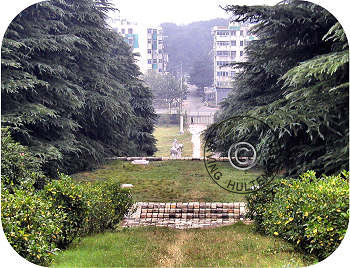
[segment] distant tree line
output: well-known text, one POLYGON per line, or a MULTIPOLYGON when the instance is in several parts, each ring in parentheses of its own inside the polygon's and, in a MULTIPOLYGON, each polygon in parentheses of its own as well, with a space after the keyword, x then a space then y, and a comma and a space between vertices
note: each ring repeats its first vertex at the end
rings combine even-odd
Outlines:
POLYGON ((181 63, 182 64, 183 72, 190 75, 190 83, 195 85, 202 89, 206 86, 212 86, 214 74, 213 63, 213 55, 211 54, 213 46, 213 38, 211 32, 211 28, 215 26, 227 26, 229 21, 226 19, 219 18, 206 21, 193 22, 187 25, 177 25, 173 23, 164 23, 160 25, 163 27, 164 34, 167 38, 167 44, 166 51, 169 55, 169 63, 168 68, 171 73, 179 76, 181 63))
POLYGON ((250 31, 258 38, 250 42, 246 49, 247 61, 234 64, 233 68, 241 70, 235 82, 235 86, 231 94, 222 104, 218 122, 235 115, 245 115, 260 119, 271 127, 249 120, 235 120, 235 124, 225 124, 217 129, 215 124, 205 133, 212 150, 226 154, 232 142, 246 139, 246 133, 250 133, 255 139, 257 148, 266 148, 260 151, 262 163, 274 162, 277 167, 284 170, 288 175, 295 176, 313 168, 318 174, 333 174, 349 168, 349 47, 344 31, 334 16, 318 5, 303 1, 293 0, 282 2, 274 6, 245 6, 227 5, 224 10, 231 12, 237 22, 250 22, 255 24, 250 31), (273 143, 274 137, 271 128, 277 136, 280 144, 279 148, 273 143))
POLYGON ((51 0, 34 5, 24 10, 12 21, 5 34, 2 45, 1 82, 2 127, 8 127, 14 138, 22 144, 30 147, 30 150, 43 160, 44 170, 51 175, 57 174, 57 170, 70 173, 91 167, 110 155, 151 155, 156 151, 154 138, 152 134, 156 117, 152 104, 152 93, 139 78, 140 73, 130 48, 119 35, 113 32, 106 23, 107 12, 113 8, 108 0, 99 1, 87 0, 72 1, 68 0, 51 0))
POLYGON ((167 74, 162 74, 154 71, 150 71, 144 76, 144 80, 146 84, 151 90, 154 96, 154 106, 159 107, 165 106, 170 109, 173 107, 179 107, 188 94, 188 88, 185 83, 184 78, 178 78, 173 75, 169 73, 167 74))

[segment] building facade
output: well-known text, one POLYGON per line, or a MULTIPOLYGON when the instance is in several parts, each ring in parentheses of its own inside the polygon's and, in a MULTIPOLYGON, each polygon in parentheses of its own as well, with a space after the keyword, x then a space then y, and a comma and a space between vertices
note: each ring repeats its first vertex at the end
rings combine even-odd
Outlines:
POLYGON ((163 34, 163 32, 162 27, 157 27, 155 28, 147 28, 147 71, 155 71, 161 73, 165 73, 167 70, 168 59, 168 55, 165 52, 166 42, 166 38, 163 34))
POLYGON ((227 26, 215 26, 212 28, 213 42, 214 75, 214 83, 215 99, 211 100, 217 105, 222 99, 227 97, 229 93, 233 88, 235 77, 237 70, 225 65, 235 62, 240 62, 245 60, 244 49, 250 40, 254 40, 253 36, 248 34, 248 31, 251 25, 246 23, 240 23, 232 22, 227 26))
POLYGON ((128 21, 127 19, 123 19, 119 17, 118 18, 110 19, 109 23, 114 31, 118 33, 123 37, 125 42, 129 44, 132 49, 133 53, 137 53, 138 55, 136 59, 142 73, 145 73, 149 71, 155 71, 160 73, 164 73, 167 71, 168 57, 164 49, 166 45, 166 39, 163 35, 163 31, 161 27, 154 27, 142 25, 135 22, 128 21))

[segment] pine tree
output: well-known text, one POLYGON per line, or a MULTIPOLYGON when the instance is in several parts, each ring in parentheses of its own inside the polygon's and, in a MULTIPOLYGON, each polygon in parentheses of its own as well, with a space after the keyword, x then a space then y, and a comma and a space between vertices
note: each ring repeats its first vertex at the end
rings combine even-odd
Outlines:
MULTIPOLYGON (((110 155, 126 155, 135 151, 130 151, 134 134, 130 134, 130 129, 138 129, 140 124, 135 118, 138 117, 152 124, 155 115, 151 107, 147 105, 148 113, 138 114, 132 104, 139 102, 148 103, 151 97, 146 88, 138 86, 139 94, 134 94, 132 85, 138 85, 140 74, 131 50, 121 37, 112 31, 106 23, 107 12, 113 8, 108 1, 81 0, 77 1, 65 0, 53 0, 31 6, 19 14, 10 25, 5 35, 2 48, 2 124, 9 127, 15 139, 28 147, 45 161, 44 169, 51 175, 55 175, 58 167, 63 171, 70 172, 89 167, 110 155)), ((153 126, 145 130, 149 136, 149 147, 155 146, 152 134, 153 126)), ((149 154, 149 149, 137 152, 149 154)))
POLYGON ((248 115, 266 122, 278 136, 280 147, 277 153, 272 142, 274 135, 262 124, 250 121, 235 122, 234 131, 232 125, 226 125, 210 134, 210 129, 206 134, 212 149, 223 152, 227 151, 233 140, 243 138, 246 132, 252 132, 258 148, 269 148, 261 151, 262 163, 274 162, 276 168, 284 168, 289 175, 296 175, 308 169, 313 169, 320 173, 331 174, 348 167, 348 47, 345 35, 337 20, 327 11, 313 3, 292 0, 282 2, 272 7, 262 6, 247 7, 227 6, 225 10, 233 12, 236 21, 247 21, 255 23, 251 31, 259 39, 250 42, 246 51, 247 61, 233 65, 242 69, 236 81, 236 86, 231 94, 222 104, 222 112, 219 116, 219 120, 235 115, 248 115))

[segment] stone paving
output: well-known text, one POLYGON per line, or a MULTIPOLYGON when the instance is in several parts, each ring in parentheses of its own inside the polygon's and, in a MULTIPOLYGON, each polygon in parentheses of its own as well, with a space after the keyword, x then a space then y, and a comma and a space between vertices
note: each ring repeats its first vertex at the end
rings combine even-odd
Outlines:
POLYGON ((246 204, 242 202, 227 203, 215 202, 185 202, 169 203, 147 202, 140 202, 135 203, 129 214, 125 217, 122 223, 122 227, 147 226, 165 226, 179 229, 196 228, 207 228, 233 224, 239 221, 246 223, 251 223, 251 221, 245 217, 246 213, 246 204))

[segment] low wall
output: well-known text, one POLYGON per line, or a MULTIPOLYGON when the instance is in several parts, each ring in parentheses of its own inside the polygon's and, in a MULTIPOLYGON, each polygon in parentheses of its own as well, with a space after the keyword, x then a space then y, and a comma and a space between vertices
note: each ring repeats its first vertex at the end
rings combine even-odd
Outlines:
MULTIPOLYGON (((110 157, 112 158, 107 158, 107 160, 114 160, 129 161, 140 160, 157 161, 180 160, 199 161, 203 161, 204 159, 204 157, 197 158, 191 157, 182 157, 178 158, 164 157, 110 157)), ((228 157, 218 157, 220 158, 216 158, 216 161, 221 162, 225 162, 229 161, 228 157)))

